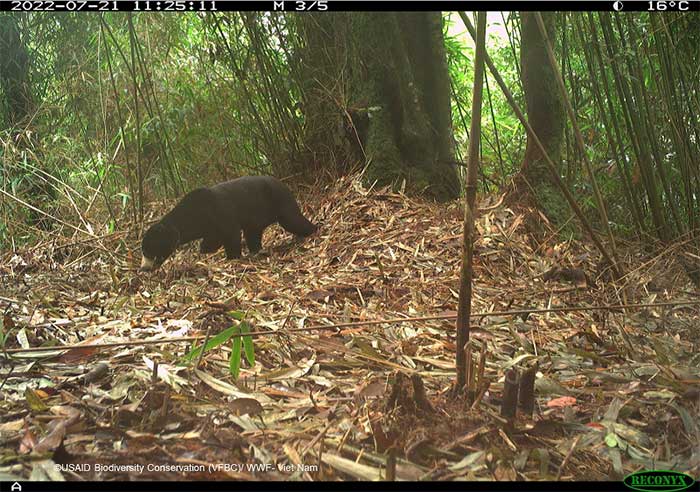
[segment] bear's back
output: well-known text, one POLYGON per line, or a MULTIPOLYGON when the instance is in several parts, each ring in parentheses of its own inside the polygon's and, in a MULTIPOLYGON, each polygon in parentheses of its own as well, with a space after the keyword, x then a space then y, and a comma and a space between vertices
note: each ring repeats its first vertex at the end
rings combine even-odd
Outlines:
POLYGON ((232 210, 238 220, 243 226, 250 225, 256 227, 265 227, 279 220, 280 212, 291 207, 296 208, 296 203, 289 189, 279 180, 271 176, 245 176, 217 184, 209 188, 221 205, 232 210))

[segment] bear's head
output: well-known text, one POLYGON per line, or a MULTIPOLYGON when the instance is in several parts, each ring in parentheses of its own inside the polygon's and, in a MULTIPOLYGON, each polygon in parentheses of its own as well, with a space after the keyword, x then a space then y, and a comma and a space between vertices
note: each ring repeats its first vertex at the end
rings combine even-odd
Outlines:
POLYGON ((147 271, 155 270, 174 252, 178 245, 179 239, 179 233, 176 228, 159 222, 150 227, 146 232, 142 240, 142 259, 140 269, 147 271))

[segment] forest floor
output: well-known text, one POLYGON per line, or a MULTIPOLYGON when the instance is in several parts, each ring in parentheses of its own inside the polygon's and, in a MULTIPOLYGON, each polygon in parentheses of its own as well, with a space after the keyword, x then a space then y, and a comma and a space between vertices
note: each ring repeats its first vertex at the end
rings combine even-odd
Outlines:
MULTIPOLYGON (((0 479, 133 480, 282 480, 386 479, 387 463, 397 479, 574 480, 618 479, 641 468, 678 470, 700 475, 700 311, 697 305, 481 316, 472 317, 473 360, 484 365, 474 403, 454 396, 455 314, 458 299, 462 227, 461 204, 437 205, 383 189, 367 190, 354 178, 303 193, 303 208, 321 230, 299 243, 277 226, 268 229, 262 243, 267 254, 226 262, 223 252, 203 257, 195 245, 181 250, 155 273, 138 273, 139 242, 129 241, 130 256, 114 254, 120 234, 89 242, 51 241, 5 255, 0 264, 0 303, 8 353, 0 354, 0 479), (243 361, 238 381, 230 374, 231 340, 184 365, 183 358, 193 347, 192 336, 202 342, 236 323, 232 311, 242 311, 254 330, 275 333, 254 337, 255 365, 243 361), (534 415, 519 414, 513 422, 499 416, 506 370, 527 367, 538 363, 534 415), (429 404, 412 391, 400 374, 420 378, 429 404), (12 349, 54 345, 54 351, 16 353, 12 349), (443 315, 443 319, 395 320, 443 315), (76 344, 87 347, 59 350, 60 346, 76 344)), ((538 242, 527 230, 526 210, 509 210, 494 196, 481 200, 475 249, 474 313, 565 307, 696 301, 699 295, 676 260, 683 250, 682 242, 657 254, 645 253, 635 244, 618 245, 625 276, 613 282, 597 264, 598 253, 586 241, 562 240, 552 228, 538 242)))

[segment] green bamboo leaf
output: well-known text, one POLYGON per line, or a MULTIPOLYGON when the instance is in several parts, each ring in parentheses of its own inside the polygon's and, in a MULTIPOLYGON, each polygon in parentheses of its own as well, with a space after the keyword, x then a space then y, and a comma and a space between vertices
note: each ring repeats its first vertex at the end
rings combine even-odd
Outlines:
POLYGON ((251 367, 255 365, 254 343, 252 337, 248 334, 252 331, 250 325, 246 322, 241 322, 239 326, 243 335, 248 335, 242 337, 244 351, 246 358, 248 362, 251 367))
POLYGON ((238 310, 233 310, 235 311, 230 311, 228 314, 235 319, 239 321, 242 321, 245 317, 246 313, 242 311, 238 310))
MULTIPOLYGON (((229 364, 230 373, 234 379, 238 379, 240 373, 241 359, 242 358, 241 349, 242 344, 240 336, 236 336, 233 340, 232 345, 232 349, 229 364)), ((239 325, 234 327, 236 334, 240 334, 240 329, 239 325)))
POLYGON ((605 437, 605 442, 607 446, 611 448, 615 447, 619 445, 619 442, 617 436, 613 433, 608 433, 605 437))
POLYGON ((232 326, 209 339, 205 345, 195 348, 183 357, 184 361, 190 362, 199 357, 203 350, 207 351, 224 343, 236 333, 237 326, 232 326))

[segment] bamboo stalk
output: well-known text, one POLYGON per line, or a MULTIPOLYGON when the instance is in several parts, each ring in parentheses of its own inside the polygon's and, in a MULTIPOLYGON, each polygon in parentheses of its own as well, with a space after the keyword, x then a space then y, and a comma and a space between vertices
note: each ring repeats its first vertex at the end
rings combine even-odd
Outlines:
MULTIPOLYGON (((604 246, 591 226, 585 215, 574 198, 571 192, 561 179, 554 164, 536 133, 528 122, 513 96, 503 80, 499 72, 487 54, 485 54, 485 61, 495 79, 517 116, 540 151, 554 182, 559 188, 583 227, 605 260, 611 265, 615 264, 604 246)), ((473 26, 464 13, 460 12, 461 17, 474 40, 477 37, 473 26)))
POLYGON ((542 18, 540 12, 535 12, 535 17, 541 34, 543 38, 546 51, 565 106, 573 127, 574 135, 592 186, 603 225, 608 237, 610 244, 614 270, 617 272, 618 277, 622 275, 622 271, 620 267, 614 237, 613 237, 606 209, 592 166, 588 157, 576 116, 569 97, 557 62, 542 18))
POLYGON ((474 81, 472 100, 469 151, 465 193, 466 197, 463 226, 462 261, 460 275, 460 287, 456 325, 457 333, 456 365, 457 375, 457 390, 461 391, 466 383, 466 370, 467 358, 464 351, 469 340, 469 321, 471 313, 473 270, 474 221, 475 217, 477 177, 480 147, 482 97, 484 73, 486 12, 478 12, 477 17, 477 30, 474 81))

